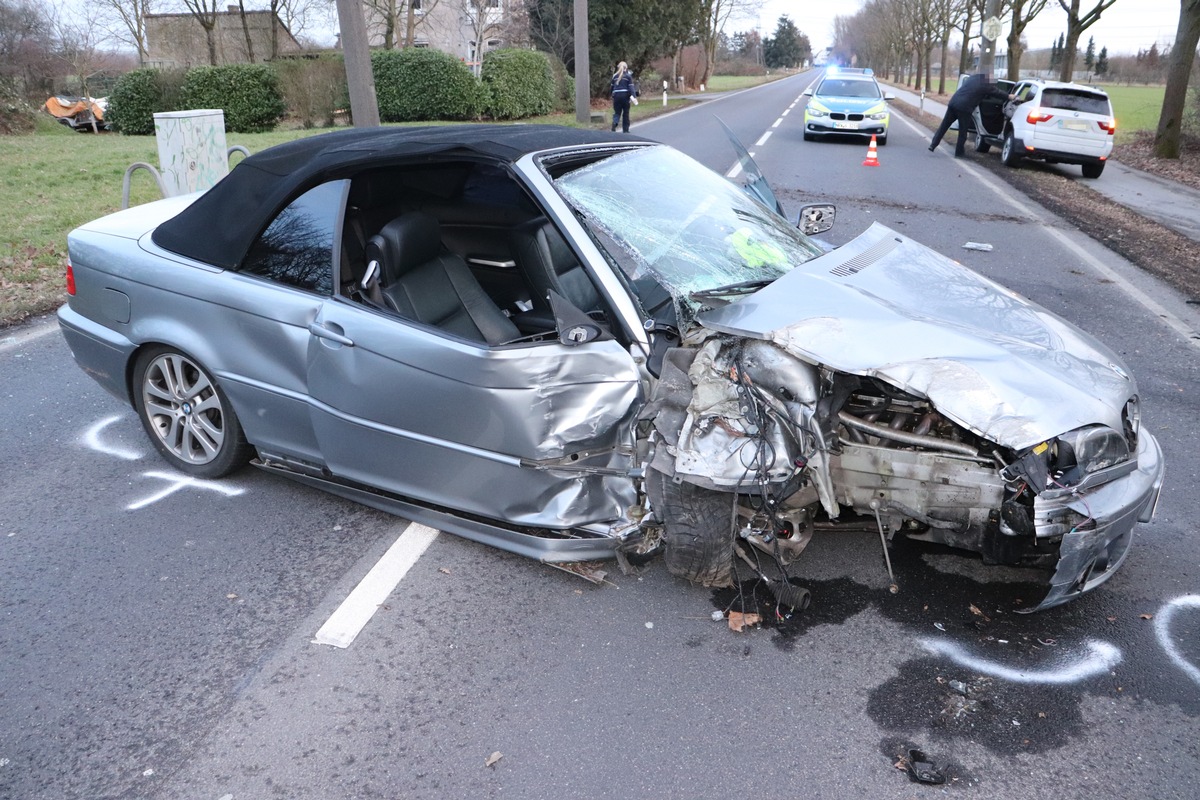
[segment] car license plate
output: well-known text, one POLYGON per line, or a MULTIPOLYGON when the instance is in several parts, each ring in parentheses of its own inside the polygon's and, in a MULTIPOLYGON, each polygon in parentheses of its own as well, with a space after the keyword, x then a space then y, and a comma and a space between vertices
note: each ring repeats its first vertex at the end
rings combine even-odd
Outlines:
POLYGON ((859 127, 855 122, 842 121, 838 121, 834 123, 834 127, 838 129, 846 129, 855 130, 859 127))
POLYGON ((1063 120, 1061 123, 1061 127, 1066 130, 1083 131, 1088 131, 1088 126, 1086 122, 1077 120, 1063 120))

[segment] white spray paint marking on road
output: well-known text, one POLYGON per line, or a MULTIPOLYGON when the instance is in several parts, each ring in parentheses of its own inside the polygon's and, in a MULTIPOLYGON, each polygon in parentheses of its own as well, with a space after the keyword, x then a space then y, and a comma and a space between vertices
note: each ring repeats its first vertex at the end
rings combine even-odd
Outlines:
POLYGON ((1161 608, 1155 618, 1154 625, 1159 644, 1173 663, 1183 671, 1196 683, 1200 685, 1200 669, 1188 660, 1178 649, 1171 635, 1170 630, 1173 618, 1179 609, 1200 609, 1200 595, 1187 595, 1170 601, 1161 608))
POLYGON ((217 482, 199 479, 176 473, 168 473, 154 471, 143 473, 144 476, 163 480, 169 483, 167 488, 151 496, 127 506, 127 510, 138 510, 154 503, 184 488, 195 488, 215 491, 230 497, 241 495, 245 490, 241 488, 227 486, 217 482))
POLYGON ((121 415, 113 415, 96 423, 85 432, 83 439, 84 443, 93 450, 125 460, 138 460, 144 455, 139 452, 125 449, 117 446, 108 445, 101 441, 100 434, 106 428, 121 419, 121 415))
POLYGON ((320 629, 312 642, 343 648, 349 647, 374 614, 438 535, 439 531, 417 523, 411 523, 320 629))
POLYGON ((1109 671, 1122 661, 1122 653, 1115 645, 1101 641, 1087 641, 1086 646, 1089 654, 1049 668, 1036 670, 1009 667, 971 654, 964 648, 956 643, 942 640, 922 640, 921 644, 930 653, 943 656, 970 670, 1015 683, 1026 684, 1056 685, 1071 684, 1109 671))

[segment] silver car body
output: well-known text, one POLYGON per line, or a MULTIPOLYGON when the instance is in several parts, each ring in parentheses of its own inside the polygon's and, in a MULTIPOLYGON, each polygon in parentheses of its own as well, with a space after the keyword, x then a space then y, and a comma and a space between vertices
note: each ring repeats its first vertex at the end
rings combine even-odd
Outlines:
MULTIPOLYGON (((262 468, 546 562, 605 557, 642 541, 654 516, 641 486, 649 467, 714 491, 746 493, 746 441, 767 445, 775 457, 755 464, 764 486, 776 487, 799 541, 814 520, 864 515, 884 529, 987 553, 1016 540, 1053 570, 1045 608, 1106 581, 1127 553, 1135 523, 1150 520, 1164 473, 1159 445, 1139 424, 1136 385, 1116 355, 1063 320, 951 261, 879 225, 829 254, 787 225, 777 214, 670 148, 597 134, 572 145, 498 155, 464 154, 450 142, 432 167, 427 154, 412 164, 469 173, 483 164, 520 195, 519 206, 556 229, 587 276, 606 336, 573 340, 566 317, 555 311, 556 329, 496 345, 472 341, 371 305, 348 288, 345 245, 356 182, 371 160, 298 184, 264 213, 267 221, 302 202, 328 210, 329 287, 305 290, 182 255, 156 243, 155 230, 197 201, 200 195, 161 201, 106 217, 76 229, 68 239, 75 291, 58 317, 78 364, 115 395, 132 403, 138 353, 166 346, 203 365, 227 395, 262 468), (1116 455, 1065 485, 1026 490, 1063 443, 1116 455), (752 426, 734 374, 759 387, 772 422, 752 426), (719 301, 723 285, 749 277, 767 285, 719 301), (869 410, 881 388, 890 421, 869 410)), ((529 306, 502 235, 509 223, 476 225, 461 194, 451 203, 436 202, 449 250, 464 230, 463 255, 513 320, 529 306), (472 246, 488 251, 471 261, 472 246)), ((389 149, 390 165, 409 169, 405 146, 389 149)))

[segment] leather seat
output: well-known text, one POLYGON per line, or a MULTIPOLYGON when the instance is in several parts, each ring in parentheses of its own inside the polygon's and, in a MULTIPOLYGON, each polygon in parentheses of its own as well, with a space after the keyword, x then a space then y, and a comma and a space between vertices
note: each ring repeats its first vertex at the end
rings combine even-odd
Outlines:
POLYGON ((542 216, 515 227, 510 233, 510 245, 513 256, 531 290, 531 297, 535 310, 549 313, 548 291, 552 289, 585 313, 601 309, 601 300, 590 277, 572 250, 550 221, 542 216))
POLYGON ((382 278, 382 292, 385 304, 401 316, 434 327, 463 338, 495 345, 516 339, 521 335, 516 327, 485 293, 464 261, 443 248, 437 219, 422 212, 410 212, 391 221, 369 240, 366 250, 366 259, 379 261, 382 278))

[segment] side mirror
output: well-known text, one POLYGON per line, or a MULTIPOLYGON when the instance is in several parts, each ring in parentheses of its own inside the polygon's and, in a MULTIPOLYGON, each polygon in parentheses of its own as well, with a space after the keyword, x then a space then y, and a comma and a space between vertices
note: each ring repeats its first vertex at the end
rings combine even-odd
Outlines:
POLYGON ((819 234, 830 230, 834 225, 837 210, 833 204, 810 204, 802 207, 799 211, 796 226, 804 234, 810 236, 819 234))
POLYGON ((884 101, 891 101, 896 99, 896 94, 888 92, 884 94, 884 101))
POLYGON ((600 324, 589 317, 554 290, 549 290, 547 294, 552 313, 554 317, 560 344, 567 346, 576 346, 596 341, 606 341, 614 337, 600 324))
POLYGON ((802 93, 802 96, 810 97, 813 96, 813 91, 810 86, 810 88, 806 88, 802 93))

